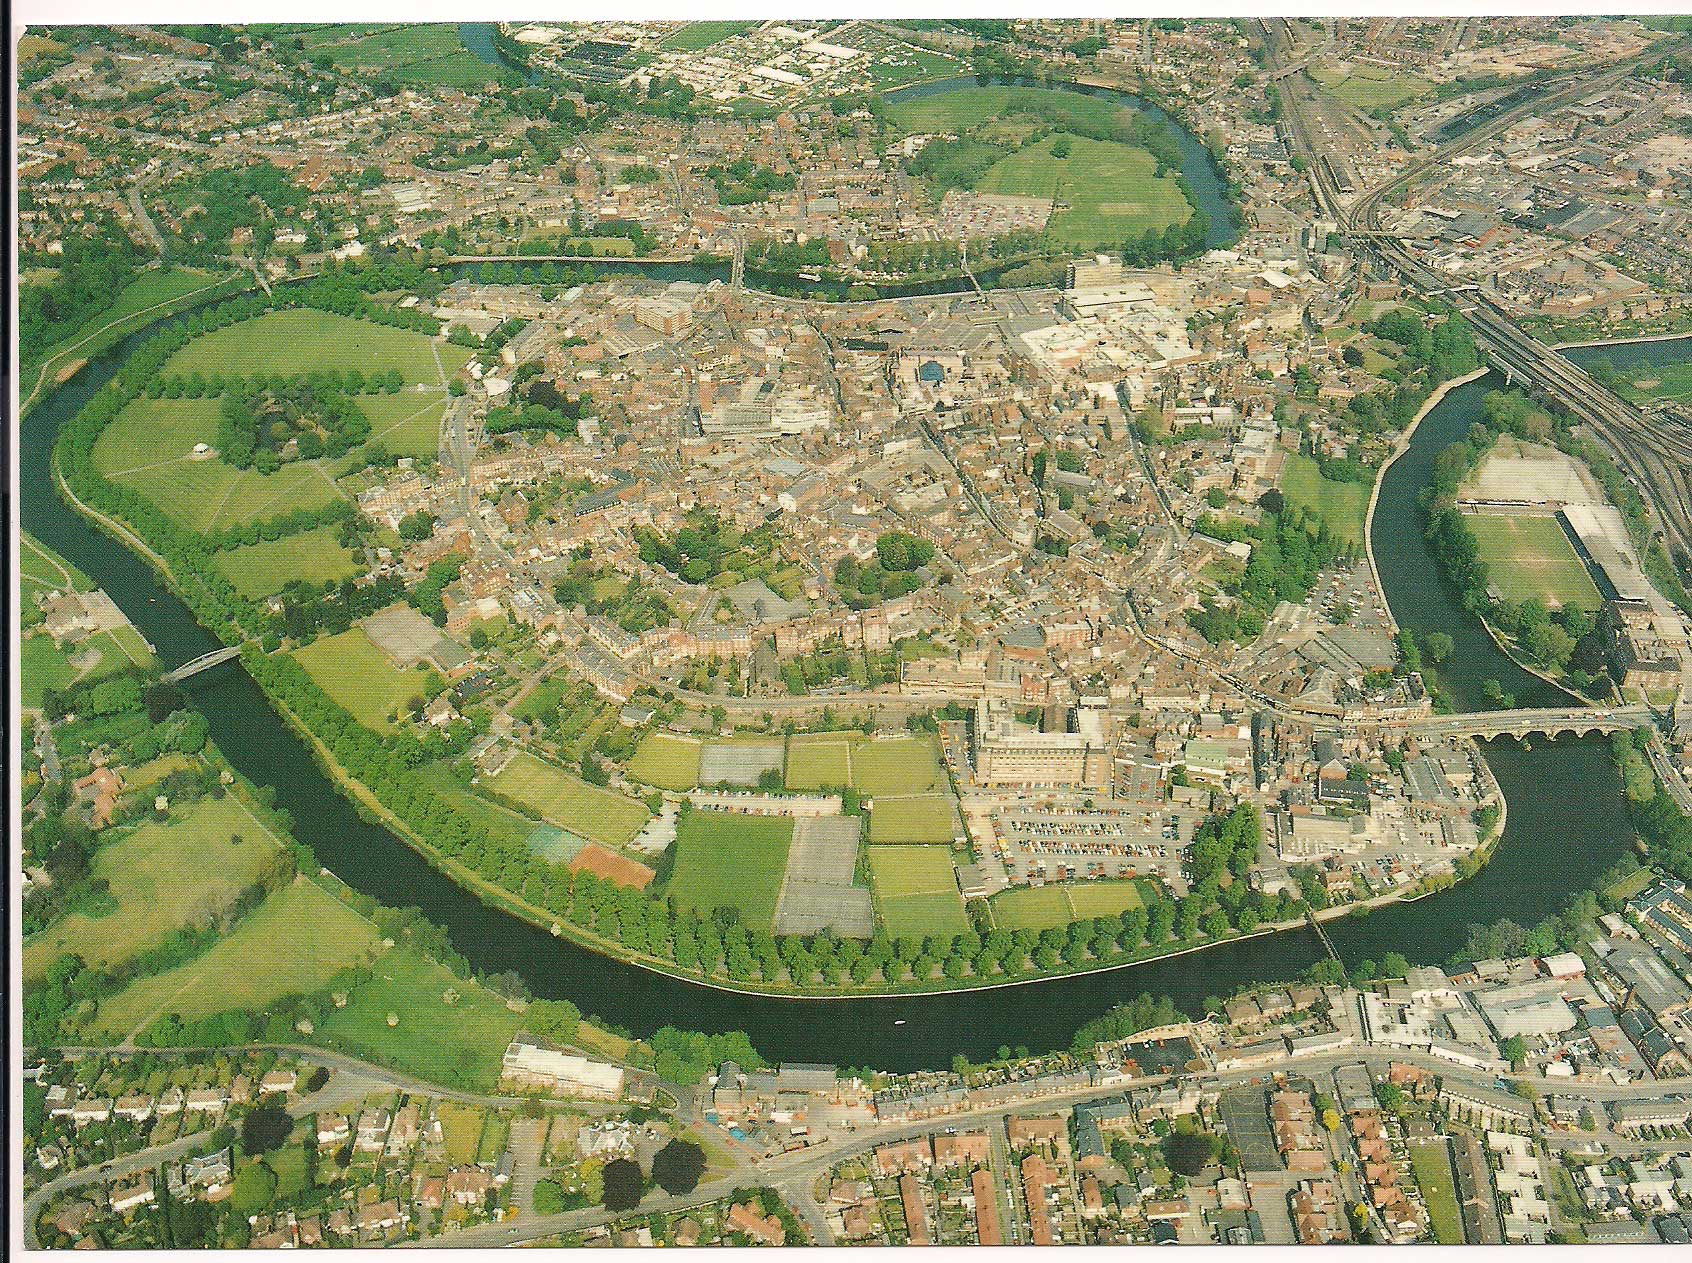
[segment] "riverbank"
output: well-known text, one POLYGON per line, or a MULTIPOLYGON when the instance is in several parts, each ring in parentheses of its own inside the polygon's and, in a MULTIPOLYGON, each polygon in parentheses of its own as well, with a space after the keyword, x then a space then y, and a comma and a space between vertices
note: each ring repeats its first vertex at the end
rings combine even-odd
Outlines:
MULTIPOLYGON (((1484 366, 1466 375, 1448 380, 1435 388, 1400 435, 1389 457, 1382 465, 1373 482, 1363 528, 1368 564, 1376 591, 1384 596, 1385 590, 1377 563, 1373 541, 1373 527, 1378 500, 1388 472, 1408 449, 1421 423, 1445 398, 1454 389, 1485 376, 1490 370, 1484 366)), ((1400 630, 1396 617, 1389 604, 1387 611, 1389 621, 1395 633, 1400 630)))

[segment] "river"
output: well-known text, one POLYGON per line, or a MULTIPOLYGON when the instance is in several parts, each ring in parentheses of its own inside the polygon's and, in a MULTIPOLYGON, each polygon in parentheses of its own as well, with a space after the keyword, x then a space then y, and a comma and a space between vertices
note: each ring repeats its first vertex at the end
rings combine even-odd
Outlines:
MULTIPOLYGON (((517 970, 538 996, 570 998, 585 1011, 642 1035, 666 1024, 708 1031, 742 1029, 767 1056, 904 1070, 945 1065, 956 1052, 985 1057, 1002 1044, 1042 1049, 1065 1044, 1077 1026, 1141 991, 1172 995, 1184 1009, 1252 982, 1293 978, 1321 955, 1315 936, 1305 928, 1219 946, 1189 955, 1092 975, 948 995, 825 1001, 745 996, 667 978, 586 951, 483 903, 447 879, 386 830, 363 821, 320 771, 306 749, 237 664, 208 671, 189 686, 221 749, 244 776, 274 791, 321 862, 353 887, 391 905, 420 907, 479 971, 517 970)), ((1600 739, 1535 741, 1531 753, 1509 742, 1492 742, 1487 754, 1509 803, 1508 829, 1491 862, 1477 877, 1445 893, 1329 924, 1329 935, 1351 963, 1395 948, 1417 962, 1438 961, 1459 947, 1470 923, 1506 916, 1532 924, 1624 854, 1631 839, 1616 776, 1600 739)), ((1462 706, 1476 703, 1480 681, 1495 677, 1525 705, 1552 700, 1552 688, 1514 665, 1453 601, 1421 539, 1415 499, 1435 454, 1476 420, 1491 377, 1454 390, 1422 423, 1407 450, 1385 476, 1371 536, 1389 600, 1399 621, 1419 631, 1444 630, 1457 646, 1442 682, 1462 706)), ((171 666, 217 646, 146 564, 63 504, 50 481, 50 451, 57 431, 158 324, 95 358, 42 402, 23 423, 20 447, 21 518, 26 528, 80 567, 116 601, 171 666)), ((1684 357, 1689 340, 1626 348, 1628 365, 1670 362, 1684 357)))

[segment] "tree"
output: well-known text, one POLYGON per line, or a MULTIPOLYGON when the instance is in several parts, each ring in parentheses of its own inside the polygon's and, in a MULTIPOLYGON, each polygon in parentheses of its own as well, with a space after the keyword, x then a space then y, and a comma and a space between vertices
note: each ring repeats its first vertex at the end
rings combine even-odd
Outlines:
POLYGON ((606 1164, 601 1174, 602 1186, 602 1204, 606 1210, 614 1212, 626 1211, 638 1205, 644 1190, 644 1182, 640 1168, 636 1162, 626 1159, 616 1159, 606 1164))
POLYGON ((696 1144, 674 1138, 653 1156, 652 1177, 655 1183, 670 1194, 683 1194, 692 1192, 702 1175, 705 1165, 705 1157, 702 1149, 696 1144))
POLYGON ((1453 640, 1447 633, 1435 631, 1426 634, 1423 640, 1423 649, 1425 658, 1437 665, 1448 659, 1454 648, 1453 640))
POLYGON ((1512 1067, 1519 1070, 1525 1064, 1526 1056, 1525 1042, 1520 1035, 1512 1035, 1501 1041, 1499 1046, 1501 1055, 1511 1063, 1512 1067))
POLYGON ((231 1192, 231 1203, 235 1210, 244 1216, 256 1214, 270 1205, 276 1191, 277 1178, 270 1168, 260 1161, 255 1161, 248 1164, 236 1175, 231 1192))
POLYGON ((273 1105, 263 1104, 249 1111, 242 1122, 242 1151, 249 1156, 255 1156, 279 1148, 286 1140, 293 1126, 293 1120, 286 1111, 273 1105))
POLYGON ((1209 1133, 1177 1130, 1170 1133, 1163 1141, 1163 1149, 1166 1163, 1171 1171, 1184 1176, 1196 1176, 1214 1159, 1219 1150, 1219 1139, 1209 1133))

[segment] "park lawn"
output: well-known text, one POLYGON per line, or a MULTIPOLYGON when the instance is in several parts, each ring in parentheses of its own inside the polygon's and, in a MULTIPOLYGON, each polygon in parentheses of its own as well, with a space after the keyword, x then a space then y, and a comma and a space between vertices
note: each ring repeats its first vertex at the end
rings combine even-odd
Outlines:
POLYGON ((1370 483, 1331 480, 1323 476, 1316 460, 1300 452, 1288 455, 1284 469, 1280 488, 1287 502, 1326 523, 1334 537, 1358 553, 1363 550, 1368 506, 1372 488, 1370 483))
POLYGON ((917 937, 932 934, 960 934, 970 929, 949 851, 926 845, 886 845, 870 847, 866 852, 876 905, 888 933, 896 937, 917 937))
POLYGON ((599 843, 614 847, 621 846, 637 835, 651 815, 643 803, 595 786, 525 751, 518 751, 502 769, 485 783, 489 789, 557 826, 599 843))
POLYGON ((299 534, 220 551, 214 555, 214 563, 244 598, 257 599, 275 594, 291 581, 300 580, 316 583, 339 580, 358 574, 363 568, 357 555, 338 541, 338 527, 324 526, 299 534))
POLYGON ((852 786, 864 795, 915 795, 947 791, 948 785, 933 738, 924 736, 859 741, 852 751, 852 786))
POLYGON ((693 910, 707 915, 712 908, 735 907, 749 929, 769 931, 786 868, 793 829, 792 818, 750 816, 695 809, 678 820, 674 864, 666 892, 680 911, 693 910))
POLYGON ((92 860, 92 876, 106 881, 116 909, 96 918, 76 911, 28 940, 24 946, 24 976, 36 977, 63 952, 77 952, 91 968, 110 968, 160 944, 174 931, 222 911, 272 864, 277 845, 232 793, 220 799, 203 799, 169 822, 148 821, 126 836, 99 849, 92 860))
POLYGON ((785 783, 788 789, 807 791, 829 788, 848 788, 852 785, 853 765, 852 743, 846 734, 825 734, 813 736, 794 736, 788 742, 785 767, 785 783))
POLYGON ((498 995, 475 981, 455 976, 450 970, 403 945, 384 954, 373 967, 370 980, 353 987, 346 1006, 329 1012, 317 1029, 317 1040, 332 1048, 357 1054, 432 1081, 480 1091, 492 1090, 499 1078, 504 1049, 521 1026, 521 1018, 498 995), (397 1015, 399 1024, 390 1028, 387 1015, 397 1015))
POLYGON ((53 591, 88 591, 94 586, 87 576, 52 549, 27 533, 20 536, 19 586, 21 595, 26 601, 53 591))
POLYGON ((1433 85, 1420 77, 1374 66, 1352 66, 1345 70, 1330 66, 1311 68, 1309 72, 1312 78, 1346 104, 1366 113, 1381 107, 1392 109, 1432 92, 1433 85))
POLYGON ((1057 884, 1037 887, 1021 887, 995 894, 990 901, 994 924, 997 928, 1010 930, 1023 929, 1041 930, 1066 926, 1074 919, 1063 888, 1057 884))
POLYGON ((665 36, 660 42, 660 48, 676 51, 699 51, 758 26, 758 21, 706 20, 690 22, 685 26, 665 36))
POLYGON ((1064 207, 1055 210, 1045 229, 1049 239, 1074 246, 1116 245, 1149 229, 1159 232, 1189 219, 1192 210, 1173 175, 1156 176, 1157 162, 1150 152, 1136 146, 1055 132, 993 164, 976 188, 983 193, 1050 198, 1064 207), (1053 150, 1061 139, 1071 146, 1067 158, 1055 157, 1053 150))
POLYGON ((302 879, 272 894, 204 955, 163 973, 141 978, 100 1004, 95 1027, 104 1034, 120 1039, 170 1012, 187 1021, 233 1010, 259 1011, 279 996, 319 992, 341 971, 369 961, 379 950, 381 936, 375 925, 311 881, 302 879))
POLYGON ((645 734, 625 769, 629 776, 643 783, 674 791, 691 790, 697 786, 700 768, 701 743, 694 739, 656 731, 645 734))
POLYGON ((268 476, 253 469, 237 469, 216 458, 191 459, 195 444, 216 445, 220 402, 215 399, 151 399, 141 396, 125 406, 100 435, 93 449, 93 465, 103 476, 138 491, 178 524, 196 532, 227 527, 329 503, 341 494, 317 462, 293 461, 268 476))
POLYGON ((1464 520, 1476 539, 1480 556, 1488 565, 1489 582, 1506 600, 1517 602, 1536 596, 1552 608, 1568 605, 1595 611, 1603 605, 1599 592, 1558 520, 1548 517, 1492 515, 1467 515, 1464 520))
POLYGON ((950 844, 955 834, 954 811, 951 798, 943 795, 922 795, 906 797, 883 795, 875 798, 870 817, 869 840, 874 843, 950 844))
POLYGON ((1408 1147, 1414 1177, 1428 1208, 1431 1228, 1439 1245, 1462 1245, 1466 1242, 1462 1216, 1455 1195, 1455 1183, 1445 1142, 1412 1142, 1408 1147))
POLYGON ((162 374, 296 374, 318 371, 359 369, 368 378, 372 373, 398 369, 405 384, 442 385, 435 354, 450 377, 470 359, 471 351, 417 332, 312 309, 278 310, 202 335, 174 354, 161 370, 162 374))
POLYGON ((92 355, 105 345, 120 338, 128 328, 154 318, 160 313, 149 310, 215 284, 220 278, 216 274, 193 268, 168 266, 144 270, 118 293, 110 305, 89 318, 76 330, 42 351, 37 363, 63 351, 75 350, 81 356, 92 355), (97 330, 102 332, 98 339, 93 336, 97 330))
POLYGON ((1036 113, 1055 123, 1071 119, 1094 128, 1118 126, 1129 111, 1114 101, 1063 90, 1001 85, 985 85, 943 92, 890 105, 888 111, 895 124, 907 134, 966 130, 985 121, 1016 113, 1036 113))
POLYGON ((323 690, 368 728, 381 732, 393 726, 389 716, 425 692, 424 681, 433 669, 422 664, 408 671, 397 668, 359 626, 341 633, 326 637, 294 650, 292 655, 323 690))
POLYGON ((438 386, 425 383, 425 389, 411 387, 393 395, 360 395, 355 402, 371 425, 370 442, 380 442, 392 455, 434 459, 439 451, 439 432, 448 397, 438 386))

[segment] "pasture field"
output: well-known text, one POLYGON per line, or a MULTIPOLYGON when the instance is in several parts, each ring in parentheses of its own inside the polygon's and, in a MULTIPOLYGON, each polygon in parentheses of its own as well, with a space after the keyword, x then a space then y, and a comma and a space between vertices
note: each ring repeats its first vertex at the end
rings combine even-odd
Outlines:
POLYGON ((75 952, 92 968, 109 968, 161 944, 173 932, 221 911, 258 879, 275 858, 276 844, 233 794, 193 804, 181 817, 165 822, 148 821, 117 841, 101 846, 92 860, 93 877, 106 881, 117 908, 98 917, 75 911, 24 943, 24 975, 35 978, 63 952, 75 952))
POLYGON ((992 165, 976 188, 983 193, 1050 198, 1064 207, 1055 210, 1045 229, 1049 239, 1080 247, 1115 244, 1150 230, 1159 231, 1188 220, 1192 211, 1173 174, 1156 176, 1157 163, 1149 151, 1136 146, 1055 132, 992 165), (1062 142, 1069 145, 1068 157, 1057 157, 1054 149, 1062 142))
POLYGON ((1117 916, 1127 909, 1145 906, 1144 892, 1136 879, 1124 879, 1016 888, 994 895, 990 902, 995 925, 1004 929, 1037 929, 1060 928, 1076 921, 1102 916, 1117 916))
POLYGON ((1462 1215, 1455 1196, 1455 1183, 1446 1142, 1414 1142, 1408 1146, 1413 1175, 1428 1207, 1430 1223, 1439 1245, 1462 1245, 1466 1242, 1462 1215))
POLYGON ((484 782, 492 791, 561 828, 611 847, 618 847, 635 837, 651 815, 642 803, 588 784, 579 778, 527 752, 519 751, 498 773, 484 782))
POLYGON ((853 746, 844 733, 839 735, 795 736, 788 741, 786 760, 785 782, 788 789, 807 791, 829 788, 846 788, 851 786, 853 773, 853 746))
POLYGON ((756 27, 759 23, 755 21, 711 20, 693 21, 664 37, 659 43, 663 49, 678 51, 699 51, 756 27))
POLYGON ((424 693, 424 677, 430 671, 426 666, 402 672, 371 641, 363 629, 356 627, 294 650, 293 655, 318 685, 365 726, 380 732, 391 726, 390 716, 424 693))
POLYGON ((363 568, 354 553, 338 542, 338 527, 324 526, 299 534, 217 552, 213 563, 230 581, 240 594, 249 599, 260 599, 278 592, 291 581, 301 580, 317 583, 335 581, 357 574, 363 568))
POLYGON ((939 93, 932 96, 894 103, 887 108, 892 119, 906 134, 966 130, 985 120, 1017 113, 1036 113, 1055 122, 1073 120, 1093 128, 1116 126, 1128 111, 1114 101, 1062 90, 1002 85, 985 85, 939 93))
POLYGON ((653 730, 642 738, 626 769, 629 776, 643 783, 678 792, 694 789, 698 783, 702 743, 694 739, 653 730))
POLYGON ((1602 603, 1598 590, 1560 524, 1555 518, 1522 516, 1467 515, 1465 521, 1477 540, 1480 556, 1488 564, 1490 584, 1507 600, 1517 602, 1536 596, 1553 608, 1568 604, 1595 611, 1602 603))
POLYGON ((436 365, 435 350, 449 376, 470 359, 472 351, 443 341, 437 342, 424 334, 312 309, 275 310, 203 335, 176 352, 160 371, 165 374, 295 374, 319 371, 358 369, 367 376, 376 371, 398 370, 406 384, 442 385, 436 365))
POLYGON ((384 954, 373 967, 371 980, 354 987, 344 1008, 333 1010, 318 1027, 315 1037, 328 1047, 369 1056, 373 1060, 436 1082, 457 1084, 469 1090, 489 1091, 497 1084, 504 1049, 521 1025, 521 1019, 498 995, 475 981, 457 977, 446 968, 403 945, 384 954), (390 1012, 400 1019, 395 1027, 386 1022, 390 1012))
POLYGON ((1349 65, 1342 68, 1334 66, 1312 67, 1309 72, 1311 77, 1344 103, 1365 113, 1379 108, 1394 109, 1431 91, 1433 85, 1420 77, 1380 67, 1361 65, 1349 65))
POLYGON ((873 846, 866 852, 877 906, 888 933, 896 937, 919 937, 931 934, 951 935, 965 932, 969 927, 949 852, 934 846, 873 846))
POLYGON ((171 1012, 186 1021, 236 1009, 256 1011, 280 996, 318 992, 340 971, 370 959, 379 950, 380 934, 373 924, 311 881, 302 880, 274 893, 202 956, 162 973, 138 979, 99 1006, 95 1028, 107 1035, 120 1039, 171 1012))
POLYGON ((1359 553, 1363 550, 1368 503, 1372 487, 1367 483, 1331 480, 1323 476, 1316 461, 1303 453, 1292 453, 1287 457, 1280 488, 1286 501, 1325 522, 1334 536, 1359 553))
POLYGON ((790 818, 749 816, 696 809, 678 820, 673 870, 666 891, 679 909, 705 912, 718 907, 736 907, 748 928, 770 930, 791 846, 793 823, 790 818))
POLYGON ((950 844, 954 836, 954 810, 951 798, 941 795, 924 795, 905 797, 884 795, 876 797, 870 816, 869 838, 872 843, 950 844))
POLYGON ((866 795, 914 795, 948 791, 948 785, 933 737, 922 736, 859 741, 852 750, 852 787, 866 795))
POLYGON ((197 532, 225 528, 303 508, 317 508, 342 494, 316 462, 294 461, 268 476, 251 469, 237 469, 215 458, 195 460, 190 455, 196 443, 216 444, 219 400, 149 399, 141 396, 125 407, 100 435, 93 448, 93 462, 98 472, 139 492, 179 525, 197 532))

